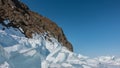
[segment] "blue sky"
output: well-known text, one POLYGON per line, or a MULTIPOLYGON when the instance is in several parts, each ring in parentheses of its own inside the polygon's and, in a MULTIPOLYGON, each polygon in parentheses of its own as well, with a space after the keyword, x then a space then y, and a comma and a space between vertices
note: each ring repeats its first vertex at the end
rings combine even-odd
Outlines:
POLYGON ((46 17, 47 17, 58 24, 63 30, 68 40, 72 43, 74 48, 74 52, 89 56, 93 57, 105 55, 111 55, 120 56, 120 0, 34 0, 36 1, 30 0, 21 0, 28 5, 30 9, 41 14, 46 17))

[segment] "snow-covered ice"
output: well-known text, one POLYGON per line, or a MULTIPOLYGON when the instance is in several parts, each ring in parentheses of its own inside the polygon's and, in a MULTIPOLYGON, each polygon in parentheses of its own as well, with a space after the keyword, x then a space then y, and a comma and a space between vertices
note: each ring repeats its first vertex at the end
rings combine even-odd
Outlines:
MULTIPOLYGON (((113 56, 112 57, 108 56, 103 56, 95 58, 90 58, 86 56, 84 56, 80 54, 76 54, 66 49, 68 48, 63 47, 61 43, 59 43, 56 39, 52 37, 48 37, 51 41, 44 37, 47 36, 46 33, 40 34, 41 35, 35 34, 33 34, 33 38, 26 38, 22 32, 23 32, 21 28, 19 29, 13 28, 11 27, 7 28, 0 24, 0 68, 120 68, 120 58, 117 58, 113 56), (4 30, 2 29, 5 28, 4 30)), ((7 25, 9 21, 5 21, 6 23, 7 25)))

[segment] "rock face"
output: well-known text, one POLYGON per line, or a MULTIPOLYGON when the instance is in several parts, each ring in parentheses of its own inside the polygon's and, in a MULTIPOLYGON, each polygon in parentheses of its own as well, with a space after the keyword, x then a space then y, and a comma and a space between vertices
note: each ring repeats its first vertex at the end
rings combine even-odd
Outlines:
POLYGON ((3 26, 10 27, 19 28, 23 28, 21 29, 25 32, 22 33, 24 33, 26 37, 31 38, 33 33, 37 33, 40 34, 45 32, 49 33, 47 34, 50 35, 57 39, 59 42, 63 44, 63 46, 67 47, 70 51, 73 51, 73 47, 72 46, 67 40, 61 28, 59 27, 53 22, 45 17, 44 18, 41 14, 40 16, 39 14, 32 11, 24 4, 18 0, 0 0, 0 22, 3 22, 4 20, 8 20, 11 22, 8 24, 3 26))

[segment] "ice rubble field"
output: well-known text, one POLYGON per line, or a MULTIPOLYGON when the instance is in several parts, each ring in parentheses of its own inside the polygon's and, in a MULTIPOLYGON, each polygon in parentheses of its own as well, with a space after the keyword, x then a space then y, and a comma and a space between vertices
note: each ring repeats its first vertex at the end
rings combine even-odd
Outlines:
MULTIPOLYGON (((33 38, 29 39, 24 36, 21 32, 23 30, 14 28, 11 27, 7 28, 3 26, 0 23, 0 68, 120 68, 120 58, 105 56, 103 56, 95 58, 91 58, 77 54, 74 53, 69 51, 58 42, 55 38, 51 37, 47 37, 46 33, 39 35, 35 34, 34 33, 33 38), (51 41, 48 40, 48 38, 51 39, 51 41), (5 28, 4 30, 2 29, 5 28), (46 36, 47 38, 45 38, 46 36)), ((6 24, 8 24, 7 22, 6 24)))

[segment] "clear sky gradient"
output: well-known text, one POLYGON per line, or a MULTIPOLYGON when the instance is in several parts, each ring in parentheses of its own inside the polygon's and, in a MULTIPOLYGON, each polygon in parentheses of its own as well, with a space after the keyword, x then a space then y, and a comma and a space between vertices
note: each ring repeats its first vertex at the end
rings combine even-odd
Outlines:
POLYGON ((58 24, 63 30, 68 40, 72 43, 74 48, 74 52, 78 53, 92 57, 100 56, 105 55, 111 55, 120 56, 120 0, 21 0, 25 3, 30 7, 30 9, 41 14, 46 17, 47 17, 58 24))

